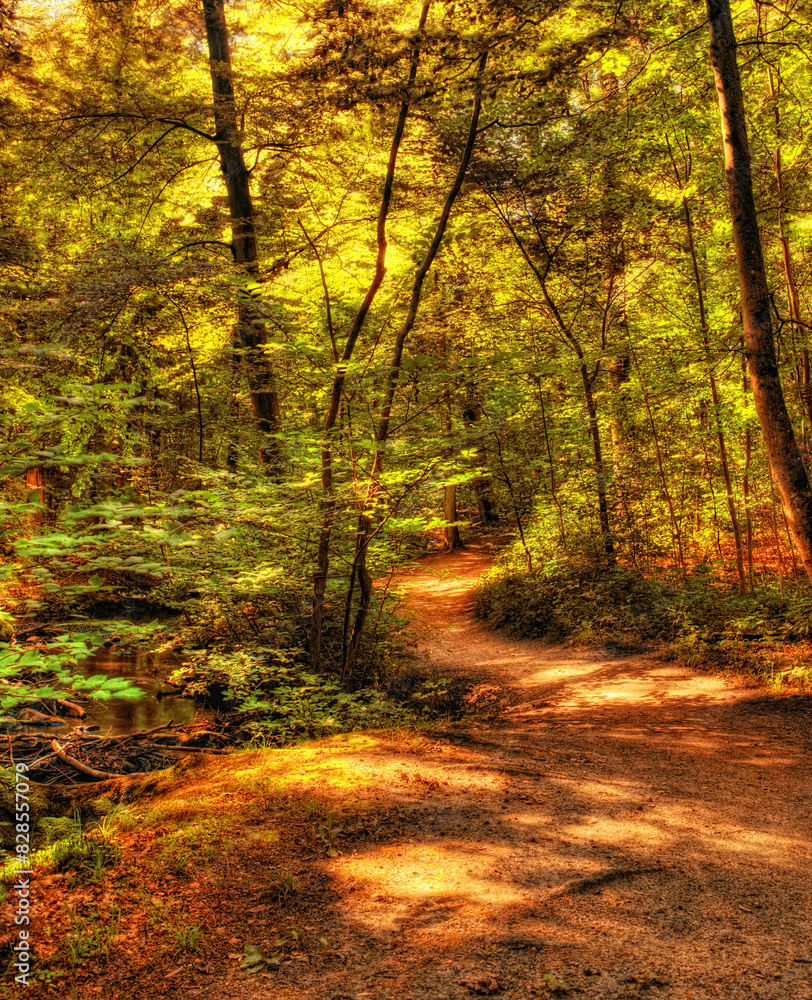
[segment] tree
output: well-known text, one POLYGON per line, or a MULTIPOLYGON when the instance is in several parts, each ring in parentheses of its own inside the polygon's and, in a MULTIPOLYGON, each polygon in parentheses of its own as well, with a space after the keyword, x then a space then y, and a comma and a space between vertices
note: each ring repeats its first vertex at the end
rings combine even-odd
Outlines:
POLYGON ((245 162, 235 100, 228 28, 226 23, 224 0, 202 0, 206 28, 214 102, 215 140, 228 197, 231 232, 231 249, 236 266, 249 282, 238 307, 238 318, 234 328, 233 347, 245 355, 256 427, 267 439, 262 451, 264 460, 275 473, 280 473, 281 459, 278 435, 281 429, 280 407, 274 372, 268 357, 263 350, 265 325, 262 316, 251 304, 250 286, 260 278, 254 208, 250 185, 250 175, 245 162))
POLYGON ((772 473, 778 487, 792 534, 808 576, 812 581, 812 491, 786 406, 780 380, 773 333, 770 298, 753 190, 744 101, 737 59, 737 45, 729 0, 706 0, 710 29, 710 54, 715 78, 722 124, 726 176, 737 260, 746 353, 755 404, 772 473))

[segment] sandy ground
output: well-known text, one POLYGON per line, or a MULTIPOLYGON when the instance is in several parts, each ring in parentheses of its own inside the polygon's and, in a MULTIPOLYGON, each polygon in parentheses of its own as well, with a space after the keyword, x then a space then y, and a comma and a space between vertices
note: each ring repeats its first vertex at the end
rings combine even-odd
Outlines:
MULTIPOLYGON (((500 638, 472 618, 469 592, 488 561, 488 551, 474 545, 461 552, 431 557, 400 580, 423 637, 419 657, 445 675, 462 675, 492 686, 512 704, 494 725, 449 731, 407 753, 396 747, 358 754, 353 765, 393 824, 385 844, 347 844, 344 855, 324 863, 322 927, 331 939, 344 942, 335 963, 321 961, 317 977, 292 967, 279 970, 269 993, 251 991, 250 996, 442 1000, 473 995, 542 996, 705 998, 812 998, 812 778, 809 749, 812 712, 808 699, 773 697, 651 658, 610 656, 500 638)), ((234 997, 247 987, 233 980, 234 997)))
MULTIPOLYGON (((280 906, 264 903, 261 853, 233 858, 231 891, 213 903, 210 952, 168 971, 164 963, 137 973, 111 970, 101 995, 349 1000, 448 1000, 475 995, 610 998, 649 996, 679 1000, 812 998, 812 777, 809 751, 812 710, 808 698, 771 696, 653 658, 606 655, 501 638, 487 631, 470 613, 470 590, 489 559, 486 549, 473 545, 464 551, 429 558, 400 579, 422 637, 418 657, 445 675, 465 676, 491 688, 509 707, 491 724, 457 727, 414 741, 360 738, 324 745, 324 766, 353 777, 346 791, 326 781, 321 792, 343 817, 338 856, 327 857, 312 840, 290 845, 289 869, 297 874, 297 894, 280 906), (294 921, 302 941, 277 969, 249 977, 235 960, 247 942, 264 943, 294 921)), ((301 795, 319 790, 317 773, 301 767, 301 795)))

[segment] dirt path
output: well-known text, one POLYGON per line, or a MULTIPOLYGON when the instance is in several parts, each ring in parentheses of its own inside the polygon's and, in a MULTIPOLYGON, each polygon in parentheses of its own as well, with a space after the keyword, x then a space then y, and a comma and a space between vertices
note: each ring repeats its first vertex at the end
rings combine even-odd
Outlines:
POLYGON ((555 995, 556 984, 593 999, 645 995, 679 998, 812 998, 812 778, 809 749, 811 709, 807 699, 770 698, 656 659, 604 656, 500 638, 482 627, 470 614, 470 590, 488 562, 488 552, 474 545, 463 552, 430 558, 402 581, 419 625, 437 630, 425 639, 421 655, 443 675, 460 674, 506 689, 513 706, 496 725, 446 735, 437 752, 412 754, 396 785, 417 829, 381 850, 341 858, 334 866, 343 920, 392 945, 391 962, 372 952, 364 981, 347 982, 339 996, 446 998, 502 988, 509 996, 555 995))
MULTIPOLYGON (((423 641, 418 655, 444 675, 472 676, 510 703, 494 723, 451 728, 428 737, 346 735, 299 748, 214 759, 187 775, 158 807, 166 817, 222 819, 221 839, 232 835, 220 878, 203 871, 166 875, 159 890, 169 900, 182 898, 209 942, 201 955, 178 960, 134 946, 76 996, 314 1000, 454 1000, 468 996, 622 998, 803 1000, 812 996, 812 780, 809 747, 811 709, 808 699, 768 697, 652 658, 609 656, 499 638, 470 616, 470 591, 488 560, 487 550, 473 545, 463 552, 429 558, 400 579, 423 641), (248 946, 281 956, 278 966, 250 976, 239 965, 248 946), (316 833, 328 810, 336 816, 335 853, 316 833), (280 896, 278 873, 289 872, 296 891, 280 896)), ((165 837, 163 826, 152 833, 154 847, 165 837)))

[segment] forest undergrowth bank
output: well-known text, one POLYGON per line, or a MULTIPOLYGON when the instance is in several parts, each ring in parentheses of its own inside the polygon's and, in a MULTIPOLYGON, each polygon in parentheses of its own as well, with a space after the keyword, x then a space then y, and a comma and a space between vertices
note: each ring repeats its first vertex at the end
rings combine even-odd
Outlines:
POLYGON ((812 679, 812 645, 810 627, 812 616, 812 592, 806 580, 796 578, 789 587, 782 581, 767 579, 743 594, 731 577, 717 566, 700 563, 684 574, 666 570, 659 575, 645 576, 621 565, 579 564, 570 559, 552 559, 530 572, 527 566, 528 549, 516 542, 486 571, 474 594, 475 614, 489 626, 511 637, 606 647, 621 652, 656 652, 696 668, 745 675, 770 688, 806 689, 812 679))

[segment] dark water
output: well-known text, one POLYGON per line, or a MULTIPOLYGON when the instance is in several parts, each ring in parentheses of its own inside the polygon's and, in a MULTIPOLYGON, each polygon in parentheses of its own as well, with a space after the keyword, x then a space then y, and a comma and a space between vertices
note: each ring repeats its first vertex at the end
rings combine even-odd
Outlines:
POLYGON ((102 648, 76 668, 86 677, 103 674, 113 677, 126 677, 144 692, 138 700, 115 698, 106 701, 82 699, 79 703, 86 713, 83 719, 64 718, 58 728, 24 727, 29 731, 49 732, 56 736, 77 727, 98 727, 98 735, 125 735, 174 722, 179 725, 191 722, 197 714, 202 718, 212 715, 210 710, 203 709, 191 699, 178 697, 165 679, 181 664, 181 660, 171 654, 102 648))
POLYGON ((110 730, 110 735, 122 735, 167 724, 172 721, 179 725, 190 722, 201 709, 192 699, 179 698, 165 680, 182 663, 175 655, 141 651, 100 649, 80 666, 81 672, 87 677, 103 673, 111 676, 128 678, 144 692, 142 698, 135 700, 112 698, 108 701, 92 701, 83 705, 87 713, 86 718, 70 724, 98 725, 102 734, 110 730))

